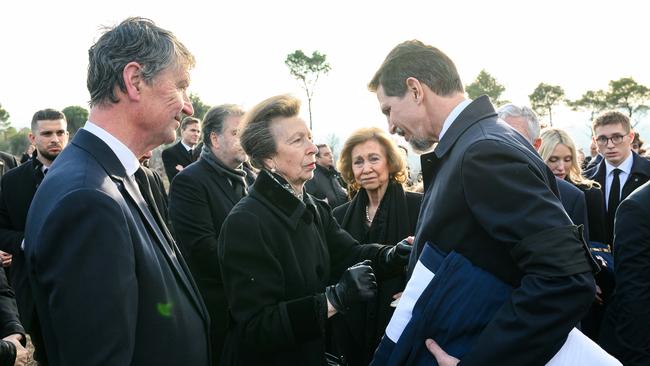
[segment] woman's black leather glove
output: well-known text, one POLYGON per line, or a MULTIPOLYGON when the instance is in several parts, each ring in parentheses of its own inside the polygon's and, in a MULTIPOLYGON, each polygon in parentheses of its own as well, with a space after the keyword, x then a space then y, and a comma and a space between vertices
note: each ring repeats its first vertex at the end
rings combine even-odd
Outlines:
POLYGON ((350 309, 351 305, 374 298, 377 293, 377 283, 372 269, 370 260, 366 260, 354 265, 346 270, 343 274, 338 284, 327 287, 325 293, 327 299, 334 308, 340 313, 344 314, 350 309))
POLYGON ((387 267, 398 267, 408 265, 409 259, 413 246, 409 244, 407 240, 403 239, 384 253, 383 260, 383 264, 387 267))

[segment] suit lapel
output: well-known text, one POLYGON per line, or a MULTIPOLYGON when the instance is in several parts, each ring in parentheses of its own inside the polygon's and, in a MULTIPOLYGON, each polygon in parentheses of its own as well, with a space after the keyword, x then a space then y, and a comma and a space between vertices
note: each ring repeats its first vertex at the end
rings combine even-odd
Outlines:
POLYGON ((176 276, 186 289, 193 301, 205 319, 205 309, 202 302, 197 299, 197 289, 191 281, 188 274, 187 268, 183 267, 181 263, 182 259, 178 254, 173 239, 162 219, 158 223, 153 217, 137 187, 134 182, 127 178, 121 180, 124 189, 123 192, 126 193, 127 198, 137 207, 143 222, 147 225, 149 231, 165 256, 170 266, 174 271, 176 276))

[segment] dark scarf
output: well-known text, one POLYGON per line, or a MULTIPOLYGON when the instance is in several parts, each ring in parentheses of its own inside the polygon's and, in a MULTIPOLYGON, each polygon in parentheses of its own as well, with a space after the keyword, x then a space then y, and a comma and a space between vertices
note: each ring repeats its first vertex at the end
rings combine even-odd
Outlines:
POLYGON ((247 194, 248 188, 245 178, 246 178, 246 172, 241 169, 233 169, 228 167, 219 160, 213 153, 207 145, 203 145, 201 152, 200 157, 219 173, 227 177, 232 185, 235 192, 240 198, 247 194))
POLYGON ((341 224, 342 227, 347 231, 356 239, 362 243, 379 243, 389 245, 394 245, 399 241, 412 234, 408 208, 404 191, 401 185, 391 181, 388 186, 369 229, 366 224, 366 207, 369 203, 367 192, 362 187, 351 201, 341 224))

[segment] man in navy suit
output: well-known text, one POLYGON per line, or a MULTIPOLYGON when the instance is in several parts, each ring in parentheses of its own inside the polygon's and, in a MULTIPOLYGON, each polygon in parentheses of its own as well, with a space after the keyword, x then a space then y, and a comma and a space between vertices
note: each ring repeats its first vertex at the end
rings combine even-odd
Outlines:
POLYGON ((142 18, 129 18, 103 34, 90 49, 87 85, 91 96, 91 110, 88 121, 54 163, 37 191, 29 211, 25 233, 25 255, 29 278, 42 330, 48 360, 51 365, 208 365, 210 361, 208 330, 209 317, 189 271, 163 220, 147 204, 140 192, 134 176, 139 166, 138 158, 158 145, 173 141, 183 113, 192 116, 193 110, 187 94, 189 71, 194 64, 194 57, 173 34, 142 18))
MULTIPOLYGON (((434 151, 421 156, 426 195, 422 203, 409 270, 413 274, 407 288, 428 277, 418 276, 421 262, 417 262, 419 254, 435 250, 462 255, 475 267, 487 272, 512 288, 511 294, 481 328, 471 328, 477 338, 460 358, 463 365, 544 365, 559 351, 572 329, 585 314, 594 297, 595 287, 592 272, 595 266, 579 232, 565 213, 556 196, 557 188, 554 177, 530 144, 518 133, 497 118, 497 114, 486 95, 473 101, 466 99, 460 78, 452 61, 438 49, 415 40, 401 43, 391 51, 369 84, 369 89, 376 93, 382 111, 387 118, 390 132, 402 135, 418 151, 430 151, 437 141, 434 151)), ((399 347, 402 343, 400 327, 405 323, 391 321, 386 333, 399 347)), ((476 315, 455 313, 453 308, 444 317, 461 321, 445 329, 449 333, 462 328, 463 318, 476 315)), ((434 355, 439 365, 454 365, 460 362, 438 347, 434 355)), ((406 340, 416 358, 424 346, 425 337, 406 340)), ((482 302, 468 293, 455 296, 469 302, 482 302)), ((396 311, 409 306, 401 301, 396 311)))
POLYGON ((632 144, 634 137, 634 133, 631 129, 630 121, 627 116, 617 111, 610 111, 600 114, 592 123, 594 141, 597 145, 599 153, 603 156, 602 161, 585 172, 585 176, 598 182, 603 190, 605 203, 605 215, 607 224, 606 238, 608 245, 613 243, 614 219, 618 204, 634 191, 650 179, 650 162, 632 151, 632 144))
POLYGON ((162 151, 162 157, 164 168, 170 184, 175 176, 186 167, 197 160, 200 154, 197 147, 200 135, 200 120, 193 117, 185 117, 181 123, 181 137, 179 142, 162 151))

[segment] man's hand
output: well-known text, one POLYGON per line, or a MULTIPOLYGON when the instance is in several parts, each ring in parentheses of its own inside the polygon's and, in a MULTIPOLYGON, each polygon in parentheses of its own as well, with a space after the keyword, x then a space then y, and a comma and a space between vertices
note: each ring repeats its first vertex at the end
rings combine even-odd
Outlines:
POLYGON ((12 261, 12 255, 3 251, 0 251, 0 261, 2 265, 2 267, 8 267, 11 265, 12 261))
POLYGON ((454 366, 458 364, 460 360, 454 357, 449 355, 443 350, 439 346, 435 341, 431 339, 426 339, 425 344, 428 349, 435 358, 439 366, 454 366))
POLYGON ((14 366, 26 366, 29 358, 28 350, 19 342, 24 338, 21 334, 11 334, 11 335, 4 337, 3 340, 8 341, 14 344, 16 348, 16 356, 14 366))
POLYGON ((175 167, 178 172, 182 171, 185 168, 181 165, 179 164, 178 163, 175 167))

